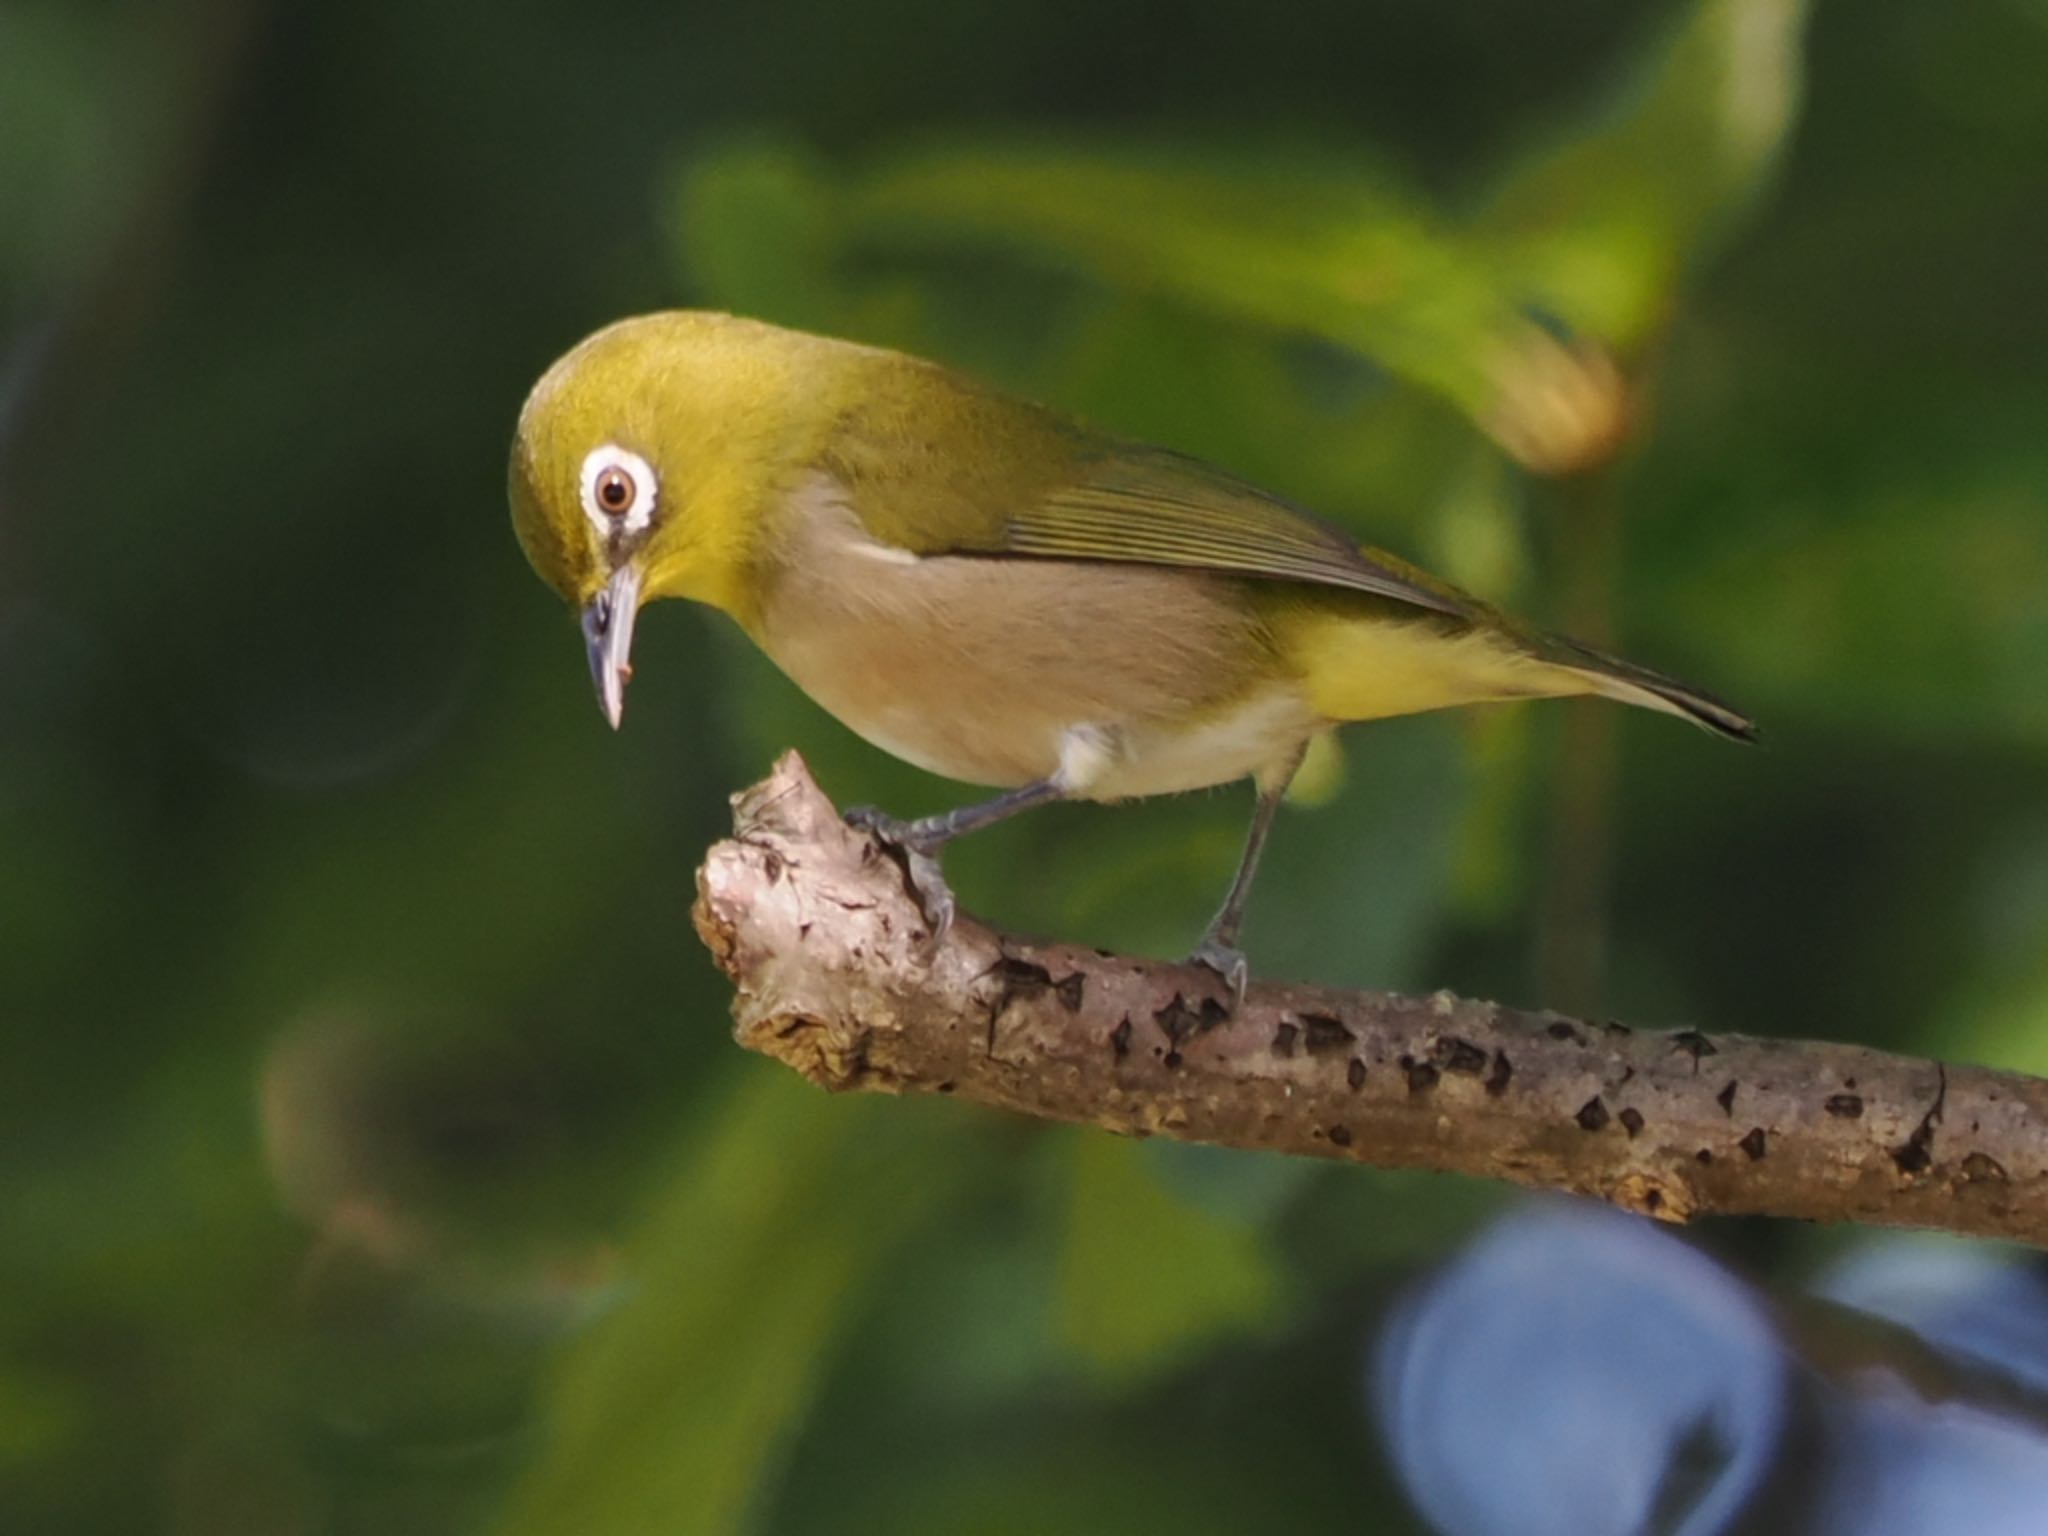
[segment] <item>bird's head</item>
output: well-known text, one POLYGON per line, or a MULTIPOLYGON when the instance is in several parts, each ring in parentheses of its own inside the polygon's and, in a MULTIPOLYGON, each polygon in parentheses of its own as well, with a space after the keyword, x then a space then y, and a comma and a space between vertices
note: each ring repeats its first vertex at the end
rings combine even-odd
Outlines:
POLYGON ((621 721, 636 613, 642 604, 662 597, 690 597, 744 618, 753 598, 750 563, 758 521, 803 450, 802 350, 809 339, 736 317, 683 310, 625 320, 593 334, 555 363, 533 388, 521 413, 510 457, 509 492, 515 529, 530 563, 546 583, 580 611, 591 672, 605 715, 615 728, 621 721))

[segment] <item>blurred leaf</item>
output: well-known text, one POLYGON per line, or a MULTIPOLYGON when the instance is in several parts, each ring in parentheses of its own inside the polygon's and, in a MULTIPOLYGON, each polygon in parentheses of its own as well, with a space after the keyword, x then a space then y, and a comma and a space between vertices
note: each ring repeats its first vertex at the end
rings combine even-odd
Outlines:
POLYGON ((53 1455, 86 1430, 91 1410, 74 1382, 7 1360, 0 1368, 0 1468, 13 1474, 53 1455))
POLYGON ((2048 811, 2037 805, 2027 818, 2006 827, 1972 894, 1971 930, 1980 947, 1977 965, 1940 1010, 1947 1032, 1943 1047, 1962 1059, 1991 1063, 2006 1068, 2048 1076, 2048 811))
POLYGON ((1452 860, 1473 781, 1471 761, 1454 722, 1439 718, 1376 721, 1344 731, 1346 783, 1342 796, 1324 807, 1295 813, 1283 807, 1250 906, 1245 939, 1255 972, 1342 986, 1396 987, 1430 983, 1425 964, 1448 913, 1452 894, 1452 860))
POLYGON ((1294 1194, 1323 1169, 1317 1160, 1266 1153, 1249 1153, 1236 1149, 1153 1137, 1140 1143, 1142 1163, 1164 1188, 1203 1211, 1229 1221, 1266 1229, 1283 1217, 1294 1194))
POLYGON ((1312 1185, 1290 1208, 1281 1234, 1283 1250, 1295 1256, 1294 1274, 1313 1284, 1341 1284, 1400 1265, 1426 1261, 1511 1198, 1502 1185, 1490 1181, 1424 1171, 1391 1171, 1367 1167, 1332 1166, 1320 1169, 1312 1185))
POLYGON ((1478 714, 1462 734, 1474 786, 1458 826, 1452 863, 1451 899, 1461 916, 1499 922, 1513 919, 1516 899, 1524 890, 1523 867, 1526 856, 1526 825, 1532 809, 1532 753, 1535 716, 1529 710, 1503 709, 1478 714))
POLYGON ((1179 1363, 1216 1338, 1259 1325, 1275 1313, 1282 1282, 1254 1226, 1195 1206, 1164 1188, 1145 1167, 1140 1144, 1087 1131, 1062 1138, 1072 1174, 1071 1199, 1061 1254, 1057 1324, 1060 1336, 1094 1374, 1118 1386, 1179 1363))
POLYGON ((1613 102, 1501 185, 1470 236, 1379 171, 1300 153, 1252 157, 1176 148, 1006 142, 905 152, 843 182, 835 200, 800 153, 743 144, 707 158, 691 175, 685 248, 713 290, 807 317, 836 280, 816 267, 817 252, 843 242, 900 253, 964 245, 1072 269, 1136 293, 1157 294, 1234 321, 1325 339, 1369 357, 1397 377, 1449 400, 1526 466, 1554 474, 1603 460, 1628 429, 1624 383, 1606 349, 1637 347, 1668 312, 1682 274, 1755 196, 1787 133, 1797 105, 1804 0, 1702 0, 1671 36, 1648 50, 1613 102), (1529 318, 1532 311, 1566 323, 1576 339, 1558 339, 1529 318), (832 235, 823 234, 825 204, 835 207, 832 235))
POLYGON ((1721 545, 1712 558, 1684 574, 1663 597, 1665 614, 1750 691, 1799 699, 1804 730, 1831 716, 1925 735, 1950 732, 2048 744, 2048 697, 2037 683, 2048 664, 2048 526, 2032 469, 1993 463, 1946 484, 1897 483, 1867 501, 1857 519, 1814 518, 1795 506, 1759 507, 1755 537, 1721 545))
POLYGON ((1528 449, 1501 384, 1541 376, 1544 387, 1605 391, 1574 358, 1528 321, 1507 289, 1429 210, 1383 175, 1289 158, 1231 165, 1222 156, 1188 151, 995 146, 914 153, 882 165, 853 189, 849 213, 868 240, 901 246, 963 240, 1079 270, 1139 292, 1161 294, 1228 319, 1325 339, 1368 356, 1394 375, 1448 399, 1515 451, 1528 449))
POLYGON ((887 1443, 927 1418, 991 1411, 1062 1388, 1069 1373, 1056 1339, 1058 1232, 1065 1215, 1065 1187, 1048 1191, 1059 1134, 1019 1120, 1007 1128, 1022 1131, 978 1182, 968 1205, 931 1224, 899 1249, 891 1265, 897 1280, 882 1292, 831 1383, 832 1400, 819 1407, 836 1429, 829 1443, 806 1442, 806 1454, 842 1460, 864 1454, 844 1421, 860 1418, 863 1436, 887 1443))
POLYGON ((632 1247, 632 1295, 566 1358, 550 1400, 544 1446, 509 1506, 506 1535, 726 1532, 743 1522, 767 1469, 778 1464, 844 1329, 902 1238, 961 1189, 980 1165, 958 1119, 933 1107, 889 1100, 829 1099, 775 1071, 757 1066, 680 1165, 666 1195, 632 1247))
POLYGON ((4 103, 6 131, 0 133, 0 209, 7 209, 5 233, 0 236, 0 327, 17 314, 9 290, 17 281, 29 291, 63 274, 108 233, 135 176, 135 143, 123 141, 121 131, 138 83, 133 60, 107 45, 112 27, 82 7, 12 5, 0 10, 0 103, 4 103))
POLYGON ((1020 1435, 992 1425, 972 1452, 918 1465, 909 1476, 900 1463, 887 1469, 896 1475, 855 1492, 853 1508, 811 1528, 825 1532, 874 1531, 899 1536, 1127 1536, 1140 1532, 1173 1532, 1177 1536, 1239 1536, 1248 1530, 1294 1530, 1291 1490, 1251 1475, 1228 1454, 1209 1454, 1185 1445, 1143 1443, 1119 1426, 1102 1426, 1093 1435, 1020 1435))
POLYGON ((1667 320, 1681 279, 1754 202, 1785 144, 1799 105, 1806 0, 1697 0, 1684 20, 1645 53, 1601 110, 1510 174, 1493 194, 1478 226, 1512 285, 1571 329, 1627 353, 1667 320))
MULTIPOLYGON (((1451 402, 1517 456, 1538 469, 1560 470, 1605 447, 1617 429, 1620 385, 1604 355, 1561 343, 1533 321, 1479 251, 1386 176, 1304 155, 1232 158, 1209 151, 1002 144, 908 152, 827 189, 800 151, 748 143, 713 152, 690 166, 682 182, 679 240, 691 269, 724 303, 808 325, 866 254, 897 261, 965 246, 1023 264, 1044 264, 1290 336, 1314 337, 1366 356, 1391 374, 1451 402), (837 242, 840 267, 820 273, 812 258, 837 242)), ((840 303, 832 328, 867 335, 840 303)))
POLYGON ((816 157, 787 141, 763 138, 739 141, 689 163, 675 180, 675 192, 668 201, 669 235, 694 277, 731 309, 801 327, 828 329, 843 323, 846 294, 837 276, 840 239, 836 190, 816 157))

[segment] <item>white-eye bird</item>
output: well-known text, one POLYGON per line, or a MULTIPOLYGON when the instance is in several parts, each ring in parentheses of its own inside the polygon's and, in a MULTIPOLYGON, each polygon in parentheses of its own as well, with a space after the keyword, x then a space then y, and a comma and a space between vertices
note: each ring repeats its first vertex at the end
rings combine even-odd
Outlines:
POLYGON ((1278 803, 1313 737, 1346 723, 1481 702, 1592 694, 1680 716, 1728 738, 1753 739, 1753 723, 1706 692, 1521 623, 1226 472, 1172 451, 1116 439, 914 357, 721 314, 671 311, 622 321, 591 335, 550 368, 525 401, 510 458, 510 496, 517 535, 537 573, 580 611, 592 675, 607 719, 620 724, 636 614, 647 601, 681 596, 722 610, 813 699, 870 742, 930 772, 1003 791, 988 801, 911 821, 857 812, 859 822, 902 851, 931 920, 942 927, 952 910, 935 854, 950 839, 1046 801, 1162 795, 1250 777, 1258 795, 1244 858, 1195 955, 1242 991, 1247 968, 1237 945, 1248 890, 1278 803))

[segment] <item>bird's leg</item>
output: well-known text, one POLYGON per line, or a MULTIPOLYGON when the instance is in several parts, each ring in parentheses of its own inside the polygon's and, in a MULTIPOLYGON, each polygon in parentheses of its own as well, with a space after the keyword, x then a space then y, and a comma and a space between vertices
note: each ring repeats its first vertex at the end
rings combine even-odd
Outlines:
POLYGON ((881 843, 900 852, 911 887, 931 927, 933 943, 945 935, 955 911, 954 897, 940 867, 937 853, 946 843, 1038 805, 1061 798, 1067 791, 1054 779, 1039 780, 978 803, 914 820, 900 820, 871 807, 856 807, 844 813, 847 824, 872 835, 881 843))
POLYGON ((1189 958, 1219 975, 1231 989, 1234 1004, 1241 1004, 1248 982, 1248 962, 1237 942, 1250 889, 1280 803, 1306 752, 1305 743, 1276 768, 1258 776, 1255 810, 1241 859, 1224 901, 1189 958))

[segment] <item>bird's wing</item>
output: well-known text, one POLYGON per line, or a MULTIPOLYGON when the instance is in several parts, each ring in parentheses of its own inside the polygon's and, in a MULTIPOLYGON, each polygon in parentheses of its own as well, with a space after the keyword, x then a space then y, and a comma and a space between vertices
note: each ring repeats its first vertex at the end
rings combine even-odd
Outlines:
POLYGON ((1052 558, 1167 566, 1353 590, 1474 622, 1492 617, 1483 604, 1388 554, 1361 547, 1339 528, 1198 460, 1159 448, 1095 438, 1049 416, 1020 418, 1030 434, 1018 435, 1019 418, 973 425, 985 451, 966 461, 936 450, 910 456, 914 469, 906 474, 903 456, 875 452, 881 433, 842 436, 828 460, 870 534, 913 553, 1052 558))
POLYGON ((1465 619, 1478 617, 1478 603, 1391 555, 1361 547, 1335 526, 1198 460, 1151 447, 1122 447, 1079 462, 1073 481, 1057 486, 1010 515, 1001 528, 1000 552, 1029 556, 1116 561, 1212 570, 1236 575, 1352 589, 1465 619))

